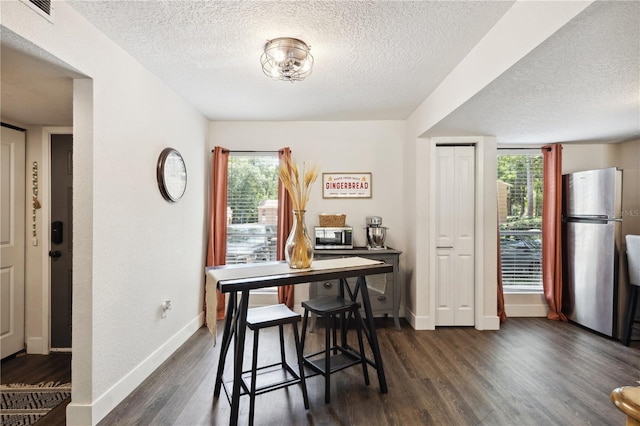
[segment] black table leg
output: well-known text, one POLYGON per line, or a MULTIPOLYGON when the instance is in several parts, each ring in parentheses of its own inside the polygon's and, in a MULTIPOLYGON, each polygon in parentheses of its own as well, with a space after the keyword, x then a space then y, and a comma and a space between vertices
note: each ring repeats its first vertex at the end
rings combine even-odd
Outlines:
POLYGON ((249 290, 242 291, 240 302, 236 314, 238 319, 236 331, 234 361, 234 372, 232 396, 230 425, 234 426, 238 424, 239 405, 242 374, 246 328, 246 323, 248 307, 249 294, 249 290))
MULTIPOLYGON (((341 333, 341 346, 344 348, 348 347, 347 340, 348 323, 347 318, 344 313, 341 313, 339 317, 339 325, 341 333)), ((348 291, 349 287, 348 281, 344 278, 339 278, 339 297, 344 298, 345 296, 345 287, 348 291)), ((336 339, 335 337, 336 333, 335 329, 336 325, 333 323, 334 343, 336 339)), ((355 300, 350 293, 351 300, 355 300)), ((337 354, 337 350, 333 352, 337 354)))
POLYGON ((219 398, 222 383, 226 357, 230 346, 231 338, 234 333, 235 327, 231 326, 235 317, 234 313, 237 303, 236 292, 230 293, 225 320, 225 325, 222 339, 215 385, 214 390, 214 397, 219 398))
POLYGON ((374 358, 375 366, 377 372, 381 393, 386 393, 388 392, 386 380, 376 331, 374 318, 372 312, 368 290, 364 275, 357 278, 356 291, 356 295, 358 287, 360 290, 366 317, 367 325, 369 329, 369 338, 374 358))

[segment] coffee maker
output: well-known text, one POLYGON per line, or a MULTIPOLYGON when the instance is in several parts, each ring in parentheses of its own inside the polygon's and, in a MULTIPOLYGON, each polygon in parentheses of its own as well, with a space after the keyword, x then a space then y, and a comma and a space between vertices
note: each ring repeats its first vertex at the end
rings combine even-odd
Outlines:
POLYGON ((367 216, 366 219, 366 224, 367 248, 370 250, 382 250, 386 249, 384 244, 386 236, 386 229, 388 228, 382 226, 382 218, 379 216, 367 216))

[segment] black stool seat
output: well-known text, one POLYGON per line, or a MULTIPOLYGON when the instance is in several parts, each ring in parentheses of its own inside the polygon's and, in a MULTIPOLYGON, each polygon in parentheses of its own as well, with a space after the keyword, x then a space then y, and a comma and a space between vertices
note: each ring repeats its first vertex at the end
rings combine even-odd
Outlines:
POLYGON ((285 304, 279 304, 248 309, 246 323, 248 328, 254 331, 252 368, 242 372, 241 395, 250 395, 249 425, 253 424, 255 405, 255 396, 300 383, 305 409, 309 408, 308 396, 304 372, 304 363, 297 323, 301 320, 301 315, 291 310, 285 304), (259 331, 264 328, 272 327, 279 326, 280 353, 281 357, 280 362, 258 367, 258 355, 259 331), (297 359, 295 367, 287 362, 285 352, 284 336, 283 327, 287 324, 291 324, 294 337, 297 359))
POLYGON ((336 372, 355 365, 362 365, 365 384, 369 386, 369 380, 362 336, 362 322, 359 303, 339 296, 324 296, 301 302, 304 312, 302 331, 302 347, 304 347, 309 311, 325 319, 325 348, 320 351, 303 356, 305 365, 309 366, 314 373, 307 376, 322 375, 325 379, 325 403, 330 403, 330 375, 336 372), (349 322, 353 316, 359 345, 358 352, 347 344, 347 332, 349 328, 349 322), (339 326, 341 333, 341 344, 337 339, 337 327, 335 323, 335 319, 339 319, 339 326))
POLYGON ((303 308, 313 313, 320 315, 334 315, 348 312, 356 308, 360 310, 360 303, 337 296, 322 296, 307 301, 303 301, 302 304, 303 308))

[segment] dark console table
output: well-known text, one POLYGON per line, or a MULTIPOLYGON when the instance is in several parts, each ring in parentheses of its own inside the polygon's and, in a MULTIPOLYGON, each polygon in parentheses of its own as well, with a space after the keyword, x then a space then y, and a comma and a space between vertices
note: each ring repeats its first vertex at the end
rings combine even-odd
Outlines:
MULTIPOLYGON (((374 316, 393 314, 396 329, 400 329, 399 316, 399 310, 401 295, 401 286, 399 274, 399 256, 402 252, 391 248, 371 250, 364 248, 357 248, 353 249, 330 249, 324 250, 316 249, 314 253, 315 260, 356 256, 381 261, 393 266, 393 272, 368 278, 372 312, 374 316)), ((309 289, 309 298, 327 295, 337 295, 339 286, 338 279, 331 280, 319 280, 310 284, 309 289)))

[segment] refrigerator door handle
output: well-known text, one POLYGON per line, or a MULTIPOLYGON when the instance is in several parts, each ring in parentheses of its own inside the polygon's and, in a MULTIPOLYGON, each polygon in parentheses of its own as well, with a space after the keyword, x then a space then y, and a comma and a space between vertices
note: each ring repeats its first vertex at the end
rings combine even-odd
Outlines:
POLYGON ((563 216, 563 222, 588 223, 601 224, 605 224, 609 222, 622 222, 622 218, 615 218, 609 217, 605 215, 575 215, 571 216, 563 216))

